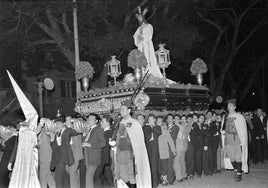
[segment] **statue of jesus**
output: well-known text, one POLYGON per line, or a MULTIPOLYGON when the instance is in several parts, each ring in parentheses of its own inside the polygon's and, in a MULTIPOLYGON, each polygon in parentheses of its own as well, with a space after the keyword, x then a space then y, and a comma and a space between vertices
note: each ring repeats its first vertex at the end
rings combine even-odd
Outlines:
POLYGON ((149 9, 144 9, 142 13, 140 6, 139 8, 138 6, 138 12, 136 15, 137 18, 140 24, 133 37, 134 37, 134 42, 138 49, 142 52, 143 52, 147 60, 148 64, 148 66, 145 71, 149 70, 149 74, 150 73, 156 77, 161 78, 163 78, 163 76, 157 63, 155 52, 152 40, 153 34, 153 29, 152 25, 147 22, 145 18, 145 15, 148 10, 149 9))

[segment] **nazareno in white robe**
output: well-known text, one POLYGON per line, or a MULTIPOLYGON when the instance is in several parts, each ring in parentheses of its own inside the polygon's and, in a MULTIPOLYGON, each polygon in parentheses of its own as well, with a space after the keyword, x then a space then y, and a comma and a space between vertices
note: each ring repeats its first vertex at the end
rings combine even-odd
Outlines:
POLYGON ((147 60, 148 64, 148 66, 145 72, 149 69, 149 73, 150 73, 156 77, 161 78, 163 78, 163 76, 158 65, 152 40, 153 34, 153 29, 152 25, 148 23, 143 23, 145 24, 140 25, 136 31, 133 37, 134 37, 134 42, 137 48, 142 52, 143 52, 147 60), (143 40, 139 40, 138 36, 140 35, 142 38, 143 36, 143 40))
POLYGON ((18 145, 15 163, 12 172, 11 179, 9 184, 9 188, 39 188, 41 187, 38 179, 37 169, 38 171, 38 151, 36 147, 37 145, 37 136, 35 132, 28 127, 21 127, 19 131, 19 136, 18 145))
POLYGON ((19 131, 18 144, 15 162, 10 181, 9 188, 41 188, 38 178, 38 172, 37 174, 38 166, 38 160, 37 139, 37 124, 38 116, 37 112, 33 106, 24 94, 10 73, 7 71, 8 75, 10 79, 23 112, 26 119, 24 123, 25 126, 21 126, 19 131))

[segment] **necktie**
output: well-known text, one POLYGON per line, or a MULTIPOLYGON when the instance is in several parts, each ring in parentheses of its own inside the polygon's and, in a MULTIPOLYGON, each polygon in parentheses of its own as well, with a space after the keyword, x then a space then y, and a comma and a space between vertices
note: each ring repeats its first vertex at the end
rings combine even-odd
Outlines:
POLYGON ((87 142, 90 136, 90 134, 92 129, 91 127, 88 131, 88 132, 86 136, 85 141, 87 142))
POLYGON ((61 129, 57 134, 58 137, 62 136, 61 135, 61 131, 62 133, 61 129))

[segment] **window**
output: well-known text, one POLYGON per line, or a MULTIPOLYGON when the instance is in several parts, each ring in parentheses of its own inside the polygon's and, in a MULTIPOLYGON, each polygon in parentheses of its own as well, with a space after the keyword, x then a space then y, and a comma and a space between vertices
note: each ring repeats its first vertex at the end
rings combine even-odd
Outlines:
POLYGON ((70 98, 74 98, 76 95, 76 88, 75 81, 62 80, 60 81, 61 93, 61 97, 70 98))

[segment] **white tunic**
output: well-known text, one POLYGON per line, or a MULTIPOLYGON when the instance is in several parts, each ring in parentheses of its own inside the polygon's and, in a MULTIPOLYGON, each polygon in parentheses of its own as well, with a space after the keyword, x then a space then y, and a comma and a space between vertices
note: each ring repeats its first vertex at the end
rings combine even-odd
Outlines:
POLYGON ((148 66, 145 72, 149 69, 149 73, 153 74, 156 77, 163 78, 163 76, 157 63, 157 58, 156 60, 155 52, 152 40, 153 34, 153 29, 152 25, 148 23, 145 23, 140 26, 139 26, 134 35, 134 42, 138 49, 142 52, 143 52, 147 60, 148 64, 148 66), (142 38, 141 40, 139 39, 142 38))

